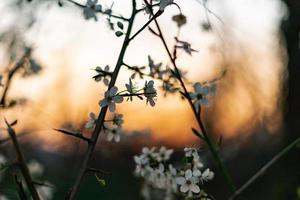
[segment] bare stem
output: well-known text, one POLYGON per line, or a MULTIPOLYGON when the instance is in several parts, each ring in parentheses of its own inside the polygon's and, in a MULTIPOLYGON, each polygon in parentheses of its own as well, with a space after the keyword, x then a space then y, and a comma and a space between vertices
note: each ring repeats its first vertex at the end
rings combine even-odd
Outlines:
POLYGON ((7 126, 7 130, 12 140, 17 156, 17 165, 19 168, 24 178, 28 188, 30 192, 33 199, 34 200, 38 200, 40 199, 35 187, 32 179, 24 157, 19 145, 15 131, 7 121, 5 119, 5 122, 7 126))
MULTIPOLYGON (((108 108, 107 107, 102 107, 97 119, 95 128, 92 134, 91 141, 89 144, 88 148, 83 161, 76 178, 72 188, 67 198, 71 200, 75 199, 80 187, 83 178, 85 174, 85 173, 89 167, 89 164, 93 154, 98 138, 102 129, 105 118, 106 113, 108 108)), ((123 59, 128 46, 130 41, 129 39, 136 14, 136 1, 132 0, 132 14, 129 20, 129 22, 124 41, 119 55, 118 60, 108 87, 108 90, 114 86, 118 76, 119 72, 120 69, 123 63, 123 59)))
POLYGON ((14 179, 16 184, 18 195, 20 199, 21 200, 27 200, 26 194, 23 187, 22 183, 23 182, 19 180, 16 174, 13 174, 14 179))
POLYGON ((68 131, 60 129, 54 129, 54 130, 62 133, 68 135, 78 138, 87 142, 88 143, 90 143, 91 140, 88 138, 79 133, 75 133, 68 131))
POLYGON ((177 77, 183 90, 186 97, 193 112, 194 116, 196 119, 199 127, 204 137, 205 142, 206 142, 211 153, 217 165, 217 166, 224 177, 231 192, 235 192, 235 186, 223 162, 217 150, 217 149, 212 142, 206 130, 201 118, 200 111, 199 114, 194 106, 192 101, 188 94, 189 94, 184 82, 181 76, 178 68, 174 58, 173 58, 168 46, 167 45, 162 32, 158 23, 156 19, 154 19, 158 32, 158 36, 161 40, 165 49, 166 50, 169 57, 175 70, 175 71, 178 75, 177 77))
POLYGON ((22 57, 8 73, 8 75, 4 88, 1 98, 0 103, 0 107, 4 107, 6 106, 6 102, 7 94, 9 90, 12 80, 17 71, 23 66, 26 59, 29 55, 30 54, 30 50, 28 50, 22 57))
POLYGON ((290 151, 296 146, 300 144, 300 137, 297 138, 297 139, 287 146, 277 154, 267 163, 259 170, 238 189, 235 192, 235 193, 228 199, 233 200, 238 196, 245 190, 255 181, 261 176, 272 166, 282 157, 288 153, 290 151))
MULTIPOLYGON (((119 19, 125 21, 129 21, 130 19, 120 16, 105 12, 106 11, 96 11, 104 15, 108 15, 106 16, 114 18, 117 19, 119 19)), ((86 6, 77 2, 73 0, 64 0, 67 1, 81 8, 85 8, 86 6)))

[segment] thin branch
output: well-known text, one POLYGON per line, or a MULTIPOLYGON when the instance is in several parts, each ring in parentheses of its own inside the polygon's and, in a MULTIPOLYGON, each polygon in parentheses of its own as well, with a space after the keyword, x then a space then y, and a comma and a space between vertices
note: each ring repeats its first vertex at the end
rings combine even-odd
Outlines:
POLYGON ((287 146, 277 154, 267 163, 258 171, 244 184, 229 198, 229 200, 233 200, 238 196, 245 190, 249 187, 250 187, 253 182, 254 182, 260 177, 272 166, 281 158, 285 155, 295 147, 300 144, 300 137, 297 138, 297 139, 287 146))
POLYGON ((38 200, 40 199, 33 182, 28 168, 26 164, 24 156, 20 148, 15 131, 11 126, 5 119, 5 122, 7 126, 7 130, 12 140, 17 156, 17 163, 20 170, 24 178, 28 188, 32 196, 33 200, 38 200))
MULTIPOLYGON (((100 112, 96 121, 96 125, 94 130, 92 134, 91 141, 89 144, 88 148, 83 161, 71 190, 67 197, 67 199, 71 200, 75 199, 80 187, 83 178, 89 165, 91 159, 95 148, 97 143, 97 141, 104 123, 105 118, 108 108, 107 106, 101 108, 100 112)), ((121 50, 111 79, 109 84, 108 89, 109 90, 114 86, 118 76, 121 67, 123 63, 124 56, 130 41, 131 40, 129 40, 133 25, 136 14, 136 1, 132 0, 132 12, 127 29, 121 50)))
POLYGON ((132 40, 140 33, 147 27, 148 27, 149 24, 154 20, 160 16, 164 11, 159 10, 158 12, 157 10, 157 13, 153 15, 153 17, 149 20, 135 33, 129 40, 130 41, 132 40))
MULTIPOLYGON (((129 19, 122 16, 120 16, 109 13, 106 12, 101 10, 102 11, 95 11, 97 12, 112 18, 119 19, 125 21, 129 21, 129 19)), ((86 6, 75 1, 71 0, 64 0, 67 1, 81 8, 86 8, 86 6)))
POLYGON ((45 183, 43 182, 37 181, 33 181, 34 184, 39 186, 43 186, 55 189, 56 187, 50 184, 45 183))
MULTIPOLYGON (((0 140, 0 145, 2 145, 12 140, 11 139, 9 136, 8 138, 7 138, 0 140)), ((21 133, 23 134, 18 134, 17 137, 22 137, 27 135, 30 133, 21 133)))
POLYGON ((88 138, 79 133, 75 133, 68 131, 60 129, 52 129, 54 130, 61 133, 75 137, 85 141, 88 143, 92 142, 90 141, 92 140, 88 138))
POLYGON ((87 168, 86 172, 96 173, 105 174, 110 174, 110 173, 103 170, 89 167, 90 168, 87 168))
POLYGON ((32 50, 27 50, 22 57, 8 73, 8 75, 4 88, 0 101, 0 108, 6 106, 6 102, 7 94, 10 88, 12 80, 16 73, 24 64, 26 60, 26 58, 30 55, 31 51, 32 50))
POLYGON ((195 1, 197 2, 204 7, 204 9, 217 19, 223 24, 224 24, 223 20, 218 16, 211 10, 208 8, 207 9, 206 3, 201 2, 203 1, 197 0, 195 1))
POLYGON ((17 188, 18 195, 20 199, 21 200, 27 200, 26 194, 24 189, 23 186, 22 181, 19 180, 16 174, 13 174, 14 180, 16 184, 17 188))
POLYGON ((131 93, 127 93, 125 94, 118 94, 118 96, 126 97, 130 97, 137 96, 137 97, 145 95, 153 95, 157 93, 133 93, 129 94, 131 93))
MULTIPOLYGON (((167 45, 159 25, 156 19, 154 19, 158 31, 159 37, 160 38, 171 61, 175 71, 178 75, 177 77, 186 96, 190 106, 197 121, 198 125, 201 130, 207 144, 218 167, 220 171, 224 177, 228 185, 231 192, 235 192, 235 186, 223 162, 216 148, 212 142, 209 136, 201 119, 200 111, 199 110, 199 114, 194 106, 192 101, 188 94, 189 94, 184 82, 185 81, 183 81, 176 63, 175 59, 173 58, 168 46, 167 45)), ((147 4, 146 0, 143 1, 147 4)))

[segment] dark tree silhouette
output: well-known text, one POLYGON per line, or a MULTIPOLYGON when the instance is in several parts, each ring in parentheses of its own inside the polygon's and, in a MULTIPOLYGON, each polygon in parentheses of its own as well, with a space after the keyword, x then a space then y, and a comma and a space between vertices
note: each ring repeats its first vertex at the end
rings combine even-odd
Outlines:
POLYGON ((295 139, 299 133, 300 129, 299 125, 300 119, 300 49, 299 45, 300 23, 300 0, 284 0, 287 6, 289 15, 288 20, 283 22, 282 30, 283 30, 286 46, 288 58, 288 79, 287 86, 288 90, 287 99, 286 126, 289 140, 291 139, 295 139))

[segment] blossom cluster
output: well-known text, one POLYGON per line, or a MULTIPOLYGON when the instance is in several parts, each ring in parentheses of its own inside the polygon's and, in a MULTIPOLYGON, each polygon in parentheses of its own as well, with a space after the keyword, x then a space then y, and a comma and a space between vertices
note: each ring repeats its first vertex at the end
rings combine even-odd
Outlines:
MULTIPOLYGON (((152 105, 150 106, 155 106, 155 101, 157 94, 156 90, 154 87, 154 81, 150 80, 151 81, 146 81, 144 87, 140 89, 134 84, 133 84, 131 79, 129 79, 129 82, 125 84, 126 90, 119 92, 116 86, 111 87, 109 90, 105 92, 103 99, 99 101, 100 107, 108 107, 109 112, 115 112, 117 103, 122 103, 126 96, 128 101, 133 101, 133 97, 137 97, 140 99, 146 98, 146 103, 152 105)), ((107 140, 110 141, 114 140, 115 142, 119 142, 121 137, 122 127, 123 122, 124 122, 122 114, 114 113, 113 119, 104 121, 103 130, 107 136, 107 140)), ((85 124, 85 128, 92 129, 96 126, 97 122, 97 118, 94 112, 89 113, 87 124, 85 124)), ((109 68, 107 66, 105 71, 98 67, 98 72, 103 74, 108 73, 109 68)), ((97 81, 100 81, 102 77, 100 75, 92 77, 97 81)))
POLYGON ((118 88, 115 86, 111 87, 108 91, 106 91, 104 95, 104 99, 103 99, 99 101, 99 105, 102 107, 106 107, 107 106, 110 112, 114 112, 116 109, 116 104, 118 103, 122 103, 124 99, 124 97, 128 97, 128 100, 132 101, 134 96, 139 97, 137 98, 143 99, 143 95, 146 99, 146 103, 150 103, 151 107, 155 105, 155 99, 157 95, 156 89, 154 87, 154 81, 146 81, 144 87, 141 89, 137 89, 135 85, 134 86, 131 79, 129 79, 129 83, 125 84, 126 88, 126 90, 119 92, 118 93, 118 88), (143 93, 139 92, 143 90, 143 93))
POLYGON ((206 194, 202 187, 204 183, 209 181, 213 179, 214 173, 208 168, 205 169, 203 164, 200 160, 200 157, 197 150, 194 148, 185 148, 184 165, 180 168, 176 167, 170 163, 171 154, 175 151, 172 149, 167 149, 166 147, 162 147, 158 149, 154 147, 150 148, 144 147, 141 154, 134 156, 134 160, 136 165, 134 174, 138 177, 140 177, 144 180, 144 184, 143 193, 146 199, 151 199, 150 194, 150 188, 163 190, 165 193, 165 199, 172 199, 176 196, 182 196, 186 198, 194 199, 198 199, 209 200, 213 198, 206 194))
POLYGON ((207 106, 209 105, 208 98, 209 95, 215 95, 216 91, 216 87, 217 88, 215 83, 209 84, 202 84, 198 82, 193 85, 194 91, 189 93, 189 98, 191 99, 196 110, 199 111, 200 107, 203 106, 207 106))
POLYGON ((164 11, 167 6, 174 4, 174 0, 153 0, 153 5, 144 5, 144 11, 148 14, 149 14, 153 13, 152 9, 154 8, 152 7, 158 5, 159 6, 159 10, 162 11, 164 11))

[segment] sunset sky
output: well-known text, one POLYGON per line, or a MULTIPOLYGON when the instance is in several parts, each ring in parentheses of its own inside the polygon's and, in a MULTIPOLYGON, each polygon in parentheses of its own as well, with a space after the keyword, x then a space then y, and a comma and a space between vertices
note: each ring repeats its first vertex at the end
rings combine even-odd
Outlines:
MULTIPOLYGON (((206 22, 205 8, 194 0, 177 0, 183 12, 187 17, 188 22, 181 30, 180 39, 190 42, 194 48, 198 50, 192 57, 182 52, 178 60, 181 69, 188 71, 188 77, 194 81, 205 81, 215 79, 226 69, 226 75, 219 83, 218 93, 212 100, 210 108, 204 113, 212 123, 216 130, 228 137, 242 132, 249 133, 257 123, 264 122, 271 132, 279 128, 281 113, 279 106, 282 82, 284 81, 284 52, 278 42, 280 21, 284 15, 284 9, 278 0, 208 0, 208 6, 222 21, 210 14, 209 18, 214 28, 214 32, 206 32, 201 29, 201 24, 206 22)), ((98 16, 98 22, 84 20, 82 10, 70 4, 66 4, 62 9, 56 5, 44 6, 35 11, 38 17, 38 21, 33 28, 25 34, 26 41, 34 47, 34 56, 44 67, 43 72, 38 76, 26 79, 16 79, 11 90, 10 96, 24 96, 29 99, 28 105, 3 112, 8 119, 19 119, 18 131, 27 128, 34 129, 34 135, 48 143, 44 148, 59 147, 61 140, 59 133, 53 133, 52 128, 57 128, 66 123, 73 123, 78 127, 87 120, 88 112, 99 112, 98 102, 102 97, 105 89, 101 83, 96 83, 91 77, 95 74, 92 69, 98 66, 110 65, 113 69, 124 37, 117 38, 113 32, 109 30, 104 17, 98 16)), ((187 102, 182 101, 178 95, 164 97, 161 93, 154 108, 137 99, 133 102, 127 102, 118 107, 117 111, 124 114, 126 131, 150 129, 155 139, 170 141, 179 144, 196 140, 190 130, 193 123, 193 118, 187 102)), ((128 64, 143 66, 147 64, 147 56, 151 55, 156 62, 168 63, 167 55, 158 39, 146 30, 135 39, 129 48, 125 59, 128 64)), ((178 14, 178 9, 174 6, 167 9, 163 15, 158 20, 170 46, 173 44, 173 38, 177 31, 176 24, 170 19, 174 14, 178 14)), ((27 14, 21 12, 16 14, 14 10, 5 8, 8 1, 1 1, 0 6, 0 11, 7 16, 0 19, 0 26, 4 28, 11 26, 27 14)), ((121 13, 125 16, 129 16, 131 7, 129 1, 115 0, 113 6, 114 13, 121 13)), ((120 89, 125 88, 124 83, 128 81, 130 73, 122 69, 117 84, 120 89)), ((141 14, 136 21, 133 33, 147 21, 147 15, 141 14)), ((105 5, 109 7, 112 1, 105 1, 105 5)), ((156 81, 157 87, 162 84, 156 81)), ((137 83, 142 86, 143 82, 137 83)))

